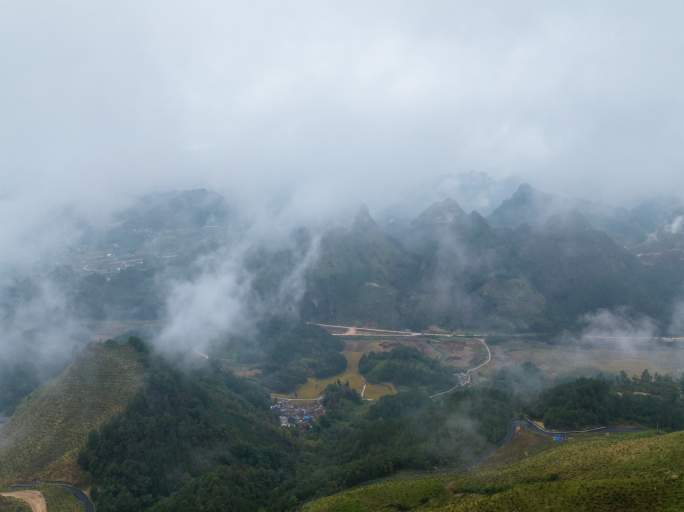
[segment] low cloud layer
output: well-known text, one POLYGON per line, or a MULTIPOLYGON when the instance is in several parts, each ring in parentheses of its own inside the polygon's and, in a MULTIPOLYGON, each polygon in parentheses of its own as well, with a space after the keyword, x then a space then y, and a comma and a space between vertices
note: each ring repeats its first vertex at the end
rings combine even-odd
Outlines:
POLYGON ((80 0, 39 3, 33 0, 5 5, 0 27, 0 52, 4 66, 0 92, 3 196, 42 193, 65 201, 76 198, 92 210, 106 210, 123 195, 155 189, 206 186, 253 199, 273 190, 307 190, 305 201, 318 194, 334 202, 353 196, 365 201, 429 175, 475 169, 501 176, 514 174, 532 178, 546 189, 611 200, 639 192, 669 192, 682 183, 681 128, 683 109, 680 97, 684 76, 678 63, 684 43, 678 21, 683 13, 680 3, 665 1, 656 7, 637 2, 579 3, 563 6, 540 2, 493 2, 477 6, 464 2, 351 2, 243 3, 206 0, 198 2, 118 2, 107 7, 80 0))
POLYGON ((582 332, 582 341, 601 342, 607 341, 616 343, 622 348, 628 351, 633 344, 651 340, 659 333, 656 323, 649 317, 642 315, 634 315, 623 309, 615 311, 602 310, 586 315, 583 320, 586 325, 582 332))
MULTIPOLYGON (((684 191, 682 136, 684 69, 679 64, 684 43, 680 22, 684 9, 679 2, 662 1, 657 8, 641 2, 575 2, 566 6, 534 1, 473 3, 444 1, 303 2, 125 1, 104 5, 81 0, 25 1, 4 5, 0 23, 0 59, 2 63, 0 137, 0 285, 18 276, 44 272, 80 237, 86 225, 106 226, 115 212, 148 192, 205 187, 221 193, 248 218, 255 231, 248 240, 273 243, 301 223, 323 226, 365 201, 376 211, 399 204, 427 182, 447 173, 478 170, 500 178, 515 175, 548 191, 616 203, 641 195, 684 191)), ((171 347, 202 329, 204 341, 242 325, 251 276, 243 270, 243 254, 233 247, 219 259, 202 261, 192 279, 168 282, 167 323, 161 335, 171 347)), ((302 295, 302 272, 316 256, 314 243, 274 300, 292 304, 302 295)), ((41 291, 49 319, 68 309, 61 289, 41 291)), ((25 314, 3 320, 6 333, 22 332, 34 311, 29 305, 25 314)), ((66 324, 58 333, 71 340, 73 328, 66 324)), ((491 210, 493 205, 478 199, 473 205, 491 210)), ((671 227, 672 233, 681 231, 680 218, 671 227)), ((591 323, 606 324, 599 314, 591 323)))

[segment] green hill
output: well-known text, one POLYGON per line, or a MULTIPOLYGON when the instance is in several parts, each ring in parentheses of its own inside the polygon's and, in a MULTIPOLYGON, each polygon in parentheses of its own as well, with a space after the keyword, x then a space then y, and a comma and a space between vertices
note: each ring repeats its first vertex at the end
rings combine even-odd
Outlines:
POLYGON ((132 346, 112 342, 89 345, 60 376, 32 393, 19 405, 8 423, 0 433, 0 484, 33 479, 67 480, 76 483, 82 482, 83 477, 76 460, 79 451, 85 444, 88 433, 97 428, 122 411, 142 384, 143 368, 138 354, 132 346))
POLYGON ((154 506, 155 512, 227 510, 245 512, 259 510, 276 497, 274 490, 290 473, 297 454, 291 438, 278 424, 277 417, 270 409, 271 402, 269 394, 256 384, 221 370, 220 364, 199 360, 191 367, 178 367, 160 356, 152 354, 147 358, 144 385, 125 411, 88 437, 86 446, 79 456, 79 462, 92 478, 92 497, 99 512, 140 512, 154 506), (223 498, 230 494, 231 503, 224 508, 223 498))
POLYGON ((681 510, 684 502, 684 431, 666 435, 643 434, 600 436, 560 445, 503 467, 490 466, 471 473, 459 475, 393 480, 359 488, 319 500, 304 507, 304 512, 334 512, 431 511, 435 512, 564 511, 670 511, 681 510))

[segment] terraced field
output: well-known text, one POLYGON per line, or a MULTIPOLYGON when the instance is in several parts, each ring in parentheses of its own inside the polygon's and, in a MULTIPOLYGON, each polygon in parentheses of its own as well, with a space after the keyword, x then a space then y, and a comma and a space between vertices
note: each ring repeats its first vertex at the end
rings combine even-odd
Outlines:
POLYGON ((36 479, 69 481, 73 483, 82 482, 83 477, 76 461, 78 452, 85 442, 88 433, 97 428, 124 408, 142 384, 143 370, 138 354, 129 345, 111 344, 93 344, 87 348, 58 378, 37 390, 24 400, 2 431, 0 439, 0 485, 16 482, 36 479))
POLYGON ((572 511, 601 512, 681 511, 684 506, 684 431, 667 435, 641 434, 604 435, 585 438, 547 449, 516 462, 505 465, 492 464, 470 473, 383 482, 359 488, 314 502, 304 507, 304 512, 353 512, 426 511, 437 512, 572 511))

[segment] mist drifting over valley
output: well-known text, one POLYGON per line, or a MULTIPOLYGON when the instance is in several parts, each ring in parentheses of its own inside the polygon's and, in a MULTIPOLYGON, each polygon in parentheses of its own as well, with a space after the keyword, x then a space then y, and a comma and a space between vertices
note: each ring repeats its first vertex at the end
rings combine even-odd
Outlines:
MULTIPOLYGON (((684 124, 681 6, 678 2, 573 2, 571 6, 538 1, 473 3, 457 1, 296 2, 128 1, 100 5, 80 0, 23 1, 0 7, 0 301, 0 455, 13 461, 34 436, 31 404, 50 402, 53 390, 76 389, 121 374, 125 398, 94 400, 85 423, 103 436, 86 441, 86 429, 72 446, 26 459, 50 462, 35 473, 18 464, 0 475, 0 489, 23 480, 67 480, 81 489, 93 487, 98 508, 115 511, 125 490, 102 461, 115 459, 116 432, 97 429, 192 409, 190 395, 206 409, 235 412, 233 419, 188 414, 187 432, 229 431, 241 443, 245 424, 258 425, 258 456, 238 444, 221 451, 218 462, 206 456, 158 462, 167 480, 132 497, 129 510, 175 510, 190 483, 221 466, 219 481, 266 480, 281 493, 262 510, 297 510, 308 500, 399 471, 441 467, 472 468, 531 416, 566 429, 629 422, 631 426, 679 429, 680 391, 675 391, 684 366, 684 124), (575 396, 570 379, 600 375, 611 383, 595 385, 613 415, 568 414, 553 400, 575 396), (376 445, 362 448, 389 417, 406 428, 385 436, 398 446, 417 439, 416 450, 401 458, 379 441, 382 462, 369 463, 376 445), (281 430, 295 426, 322 446, 341 446, 340 452, 306 452, 281 430), (301 460, 313 460, 315 480, 295 484, 281 475, 302 475, 301 460), (253 476, 267 458, 280 476, 253 476), (350 429, 335 439, 331 424, 350 429), (316 402, 297 413, 298 400, 316 402), (639 417, 642 397, 651 409, 639 417), (492 407, 502 416, 482 417, 492 407), (453 396, 447 406, 434 399, 453 396)), ((223 432, 200 449, 209 453, 225 439, 223 432)), ((140 439, 157 439, 141 429, 140 439)))

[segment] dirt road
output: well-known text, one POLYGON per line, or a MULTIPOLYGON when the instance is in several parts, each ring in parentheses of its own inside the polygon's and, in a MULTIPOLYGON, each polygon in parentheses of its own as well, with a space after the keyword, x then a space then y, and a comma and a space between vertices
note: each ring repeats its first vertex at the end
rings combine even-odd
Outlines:
POLYGON ((23 501, 29 505, 33 512, 47 512, 47 505, 44 497, 41 492, 32 490, 28 490, 24 491, 17 491, 4 493, 0 493, 0 495, 17 499, 23 501))

